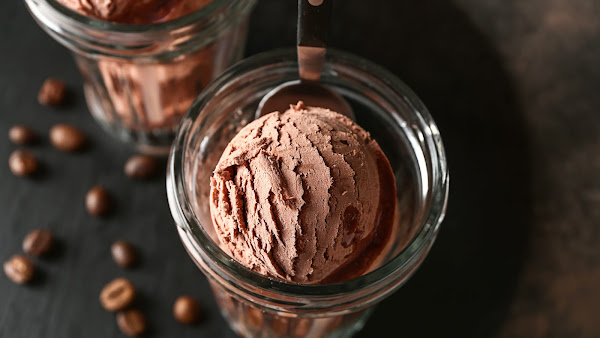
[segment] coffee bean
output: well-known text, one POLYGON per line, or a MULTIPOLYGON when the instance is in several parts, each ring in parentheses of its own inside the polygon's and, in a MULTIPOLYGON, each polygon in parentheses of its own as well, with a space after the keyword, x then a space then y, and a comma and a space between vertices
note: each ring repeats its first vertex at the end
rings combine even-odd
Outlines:
POLYGON ((125 268, 130 268, 134 266, 137 262, 137 254, 135 249, 130 243, 120 240, 116 242, 111 246, 111 253, 114 260, 120 267, 125 268))
POLYGON ((146 320, 144 314, 140 311, 136 309, 132 309, 124 311, 117 313, 117 323, 119 327, 123 333, 129 336, 137 336, 143 334, 146 330, 147 325, 146 320))
POLYGON ((129 158, 125 165, 124 170, 125 173, 128 177, 136 179, 148 179, 154 177, 158 173, 159 167, 156 159, 150 156, 144 155, 136 155, 129 158))
POLYGON ((66 95, 66 87, 63 81, 53 78, 47 78, 44 82, 38 93, 38 102, 43 105, 49 105, 53 106, 60 105, 64 102, 66 95))
POLYGON ((23 177, 31 175, 37 171, 38 167, 38 163, 36 159, 32 153, 26 150, 15 150, 9 158, 9 167, 11 171, 14 175, 23 177))
POLYGON ((105 309, 109 311, 116 311, 123 310, 131 304, 135 298, 136 293, 133 284, 124 278, 117 278, 106 285, 102 290, 100 296, 100 302, 105 309))
POLYGON ((35 132, 30 128, 26 126, 22 125, 16 125, 11 127, 9 131, 9 138, 14 144, 21 145, 33 144, 37 140, 37 136, 35 132))
POLYGON ((25 238, 22 246, 25 253, 35 256, 42 256, 50 252, 53 246, 54 240, 52 233, 48 230, 44 229, 36 229, 29 233, 25 238))
POLYGON ((100 185, 96 185, 88 191, 85 202, 86 208, 89 214, 96 217, 105 215, 109 213, 111 209, 112 203, 110 196, 106 190, 100 185))
POLYGON ((187 324, 191 324, 195 323, 200 319, 202 314, 202 310, 200 304, 194 299, 188 296, 180 296, 175 302, 173 308, 173 313, 176 320, 182 323, 187 324))
POLYGON ((26 257, 22 255, 14 255, 11 259, 5 262, 3 266, 5 273, 9 279, 15 283, 20 284, 24 284, 32 279, 35 271, 33 263, 26 257))
POLYGON ((69 152, 74 152, 80 150, 85 146, 86 142, 86 138, 84 134, 77 128, 73 126, 66 124, 58 124, 53 126, 50 130, 50 140, 53 146, 58 149, 62 151, 69 152))

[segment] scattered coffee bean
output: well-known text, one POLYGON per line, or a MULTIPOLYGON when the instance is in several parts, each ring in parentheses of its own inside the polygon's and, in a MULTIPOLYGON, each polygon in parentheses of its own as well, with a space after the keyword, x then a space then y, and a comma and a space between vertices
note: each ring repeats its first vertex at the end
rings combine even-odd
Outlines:
POLYGON ((136 179, 148 179, 153 177, 159 172, 159 167, 156 159, 150 156, 144 155, 136 155, 129 158, 125 165, 124 170, 125 173, 128 177, 136 179))
POLYGON ((117 278, 106 285, 102 290, 100 296, 100 302, 105 309, 109 311, 119 311, 128 307, 134 301, 136 292, 133 284, 124 278, 117 278))
POLYGON ((111 247, 111 253, 114 260, 120 267, 125 268, 130 268, 134 266, 137 262, 137 256, 136 249, 129 243, 123 240, 119 240, 114 243, 111 247))
POLYGON ((202 314, 202 310, 200 304, 194 299, 188 296, 180 296, 175 302, 173 307, 173 311, 175 319, 180 322, 186 324, 192 324, 196 323, 200 319, 202 314))
POLYGON ((14 255, 11 259, 5 262, 3 266, 5 273, 9 279, 15 283, 19 284, 23 284, 29 281, 33 278, 34 272, 34 266, 32 262, 26 257, 22 255, 14 255))
POLYGON ((38 94, 38 100, 40 104, 44 105, 48 105, 55 106, 60 105, 64 102, 66 95, 66 87, 63 81, 53 78, 47 78, 44 82, 38 94))
POLYGON ((123 333, 129 336, 137 336, 143 334, 146 330, 147 323, 144 314, 140 311, 136 309, 132 309, 124 311, 117 313, 117 323, 119 327, 123 333))
POLYGON ((52 233, 48 230, 44 229, 36 229, 29 233, 24 239, 22 247, 24 252, 30 255, 37 256, 42 256, 50 252, 53 246, 54 240, 52 233))
POLYGON ((62 151, 69 152, 73 152, 81 150, 85 146, 86 142, 86 138, 84 134, 77 128, 73 126, 66 124, 58 124, 53 126, 50 130, 50 140, 54 147, 62 151))
POLYGON ((87 194, 85 203, 88 213, 93 216, 103 216, 109 213, 111 208, 112 202, 110 196, 106 190, 102 186, 98 185, 90 189, 87 194))
POLYGON ((26 126, 22 125, 16 125, 11 127, 9 131, 9 139, 14 143, 18 145, 25 145, 35 143, 37 136, 35 132, 30 128, 26 126))
POLYGON ((38 168, 38 164, 37 160, 32 153, 26 150, 15 150, 9 158, 9 167, 11 171, 14 175, 23 177, 31 175, 36 172, 38 168))

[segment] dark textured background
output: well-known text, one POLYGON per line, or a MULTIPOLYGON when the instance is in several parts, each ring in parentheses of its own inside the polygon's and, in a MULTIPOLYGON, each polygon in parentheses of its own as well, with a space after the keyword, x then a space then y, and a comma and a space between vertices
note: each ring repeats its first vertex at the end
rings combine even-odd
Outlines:
MULTIPOLYGON (((600 18, 600 1, 589 0, 407 0, 338 0, 330 45, 362 55, 392 70, 419 94, 437 120, 445 142, 451 174, 450 207, 435 247, 416 276, 402 289, 381 304, 359 337, 493 337, 600 337, 600 226, 600 18)), ((32 286, 16 286, 0 274, 0 337, 120 337, 112 314, 103 311, 97 300, 100 287, 116 276, 127 276, 139 287, 139 304, 148 315, 152 337, 233 337, 217 310, 205 279, 187 256, 178 238, 167 207, 163 176, 152 182, 132 182, 122 175, 122 165, 131 152, 106 136, 88 115, 81 89, 81 79, 67 51, 42 32, 27 12, 22 1, 0 1, 0 135, 6 135, 11 124, 26 123, 43 136, 54 123, 65 122, 80 126, 92 140, 89 150, 75 155, 60 153, 45 140, 31 149, 45 167, 36 179, 13 178, 5 161, 16 147, 5 140, 0 143, 0 197, 0 261, 20 251, 21 240, 28 231, 37 227, 50 227, 61 241, 55 256, 36 261, 40 274, 32 286), (85 192, 97 182, 107 186, 119 206, 112 217, 101 221, 85 214, 83 203, 85 192), (201 299, 208 316, 202 324, 191 328, 177 324, 171 316, 172 301, 183 292, 201 299), (70 104, 64 109, 43 108, 35 101, 39 86, 48 75, 65 79, 72 91, 70 104), (118 238, 128 239, 140 249, 143 259, 138 269, 121 271, 110 259, 109 245, 118 238)), ((252 17, 247 50, 249 55, 276 47, 293 45, 295 36, 295 0, 261 0, 252 17)))

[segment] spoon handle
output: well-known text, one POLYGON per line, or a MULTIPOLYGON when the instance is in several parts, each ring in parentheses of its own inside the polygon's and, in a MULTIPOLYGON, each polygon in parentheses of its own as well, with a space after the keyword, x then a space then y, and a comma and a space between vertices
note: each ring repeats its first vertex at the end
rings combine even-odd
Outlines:
POLYGON ((325 48, 326 46, 328 29, 331 15, 333 0, 298 0, 298 19, 297 46, 318 47, 325 48))
POLYGON ((300 79, 304 81, 319 81, 325 58, 327 35, 331 14, 333 0, 298 0, 297 47, 300 79))

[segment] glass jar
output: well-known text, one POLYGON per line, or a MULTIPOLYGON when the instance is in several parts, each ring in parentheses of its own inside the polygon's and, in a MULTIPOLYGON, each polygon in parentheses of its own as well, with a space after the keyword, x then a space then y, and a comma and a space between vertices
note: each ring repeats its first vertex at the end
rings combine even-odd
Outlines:
POLYGON ((55 39, 72 51, 83 78, 84 91, 89 110, 97 121, 108 131, 122 140, 133 144, 142 152, 154 154, 167 154, 179 122, 201 90, 216 76, 242 57, 247 31, 248 16, 257 0, 214 0, 206 6, 186 16, 160 23, 133 25, 113 23, 82 15, 65 7, 55 0, 25 0, 29 10, 41 27, 55 39))
POLYGON ((437 127, 424 106, 411 90, 392 74, 366 60, 337 51, 329 51, 321 82, 342 94, 352 107, 358 124, 370 132, 390 160, 397 184, 397 215, 390 249, 377 268, 360 277, 336 284, 318 285, 303 285, 269 278, 249 270, 229 257, 218 245, 209 210, 210 177, 226 145, 241 128, 254 118, 254 113, 261 98, 272 89, 285 82, 298 78, 298 67, 294 50, 271 52, 247 59, 228 70, 216 80, 200 95, 184 118, 171 151, 168 165, 167 190, 170 207, 183 243, 191 257, 208 278, 223 314, 237 334, 248 337, 347 337, 361 329, 375 304, 403 285, 423 261, 435 239, 445 212, 449 177, 442 143, 437 127))

